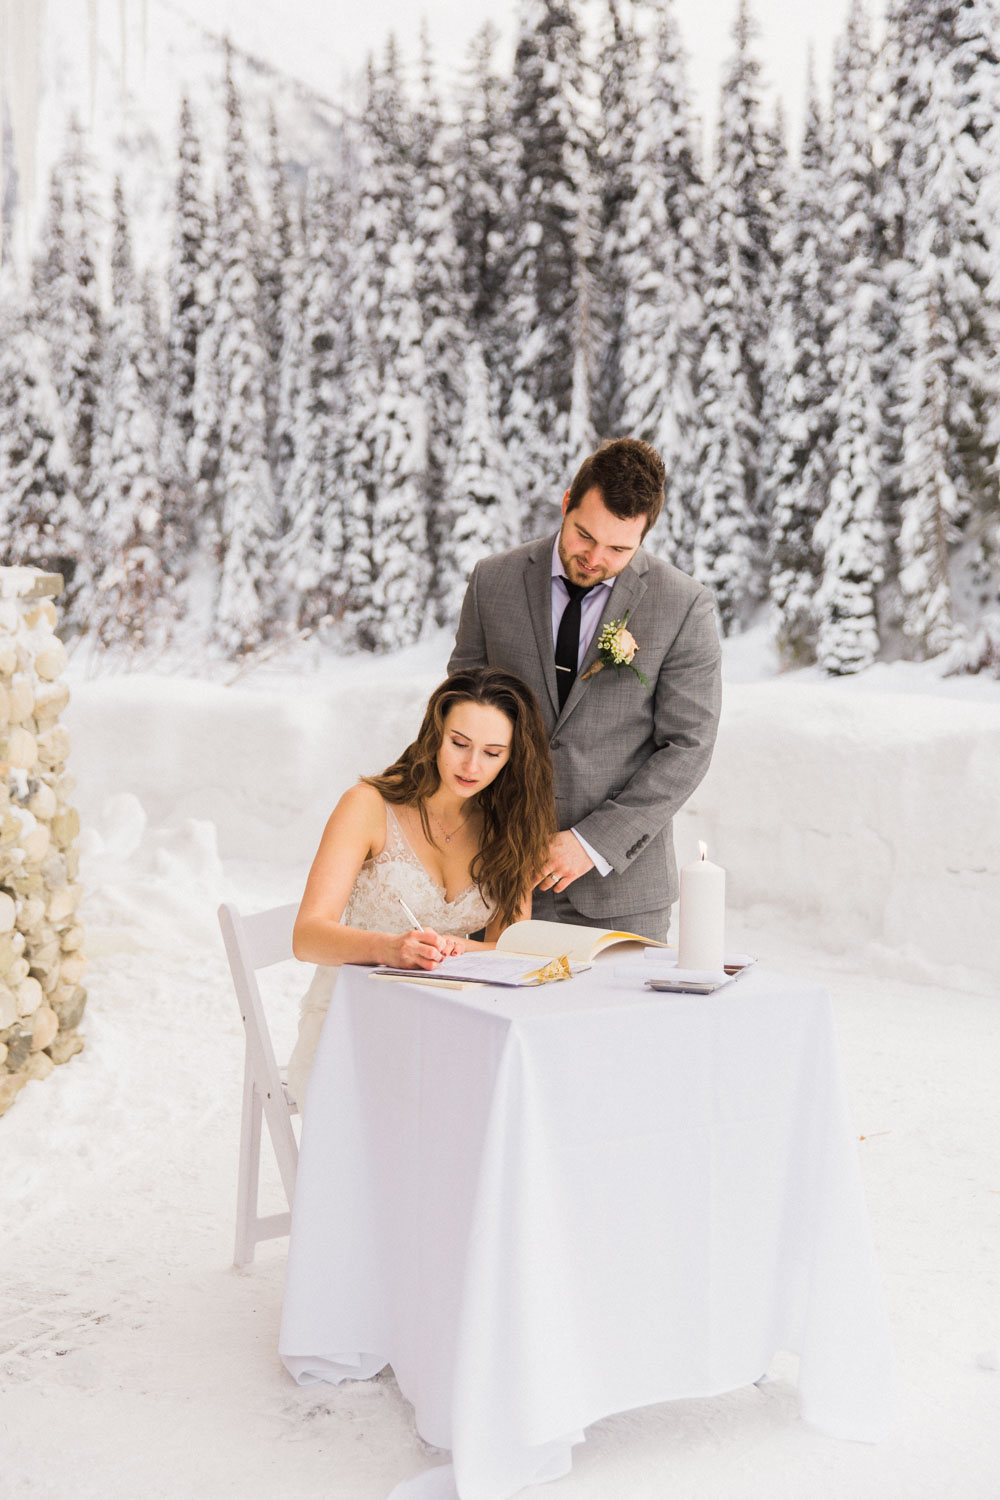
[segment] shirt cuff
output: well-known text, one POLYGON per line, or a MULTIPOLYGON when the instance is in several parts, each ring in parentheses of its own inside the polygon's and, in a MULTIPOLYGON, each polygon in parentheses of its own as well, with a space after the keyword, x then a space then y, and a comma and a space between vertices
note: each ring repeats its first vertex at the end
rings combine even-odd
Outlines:
POLYGON ((602 877, 606 877, 612 870, 613 866, 587 842, 574 827, 571 831, 574 835, 584 850, 592 860, 596 868, 602 877))

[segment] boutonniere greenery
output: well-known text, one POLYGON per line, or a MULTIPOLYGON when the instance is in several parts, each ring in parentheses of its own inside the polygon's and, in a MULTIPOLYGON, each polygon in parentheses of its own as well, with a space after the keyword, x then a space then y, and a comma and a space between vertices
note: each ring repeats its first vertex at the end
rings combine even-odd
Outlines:
POLYGON ((635 674, 649 693, 650 689, 646 677, 633 661, 640 647, 627 627, 628 613, 621 619, 608 622, 602 629, 598 637, 598 660, 583 674, 582 681, 599 672, 606 666, 611 666, 617 671, 626 666, 635 674))

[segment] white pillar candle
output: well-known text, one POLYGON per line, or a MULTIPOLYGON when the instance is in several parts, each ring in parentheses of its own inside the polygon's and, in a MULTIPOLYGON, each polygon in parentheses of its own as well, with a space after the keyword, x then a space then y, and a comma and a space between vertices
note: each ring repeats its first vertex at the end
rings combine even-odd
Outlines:
POLYGON ((683 867, 680 873, 680 899, 678 963, 680 968, 722 971, 724 963, 725 894, 725 869, 707 860, 705 844, 700 842, 701 859, 683 867))

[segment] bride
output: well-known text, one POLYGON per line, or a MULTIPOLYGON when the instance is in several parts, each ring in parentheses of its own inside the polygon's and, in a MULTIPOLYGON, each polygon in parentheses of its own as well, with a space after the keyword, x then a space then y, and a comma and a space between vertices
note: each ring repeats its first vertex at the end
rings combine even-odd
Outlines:
POLYGON ((531 888, 555 830, 552 772, 546 731, 532 690, 511 674, 486 667, 449 676, 431 695, 417 739, 379 776, 366 777, 343 795, 331 815, 312 866, 294 927, 293 948, 296 957, 319 965, 303 1003, 298 1038, 288 1070, 289 1087, 302 1106, 307 1077, 340 964, 353 963, 431 970, 444 958, 474 948, 493 947, 504 928, 530 914, 531 888), (404 913, 404 901, 421 925, 415 928, 404 913), (485 927, 485 942, 474 941, 468 935, 485 927))

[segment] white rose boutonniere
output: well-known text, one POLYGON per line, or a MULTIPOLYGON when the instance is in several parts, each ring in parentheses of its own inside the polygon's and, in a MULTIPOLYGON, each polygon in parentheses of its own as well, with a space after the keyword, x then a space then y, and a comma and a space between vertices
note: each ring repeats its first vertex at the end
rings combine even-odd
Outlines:
POLYGON ((619 670, 625 665, 636 675, 648 692, 650 688, 647 679, 633 661, 640 648, 631 632, 627 629, 628 613, 621 619, 608 622, 601 631, 598 638, 598 660, 590 667, 581 680, 585 680, 600 671, 607 665, 619 670))

